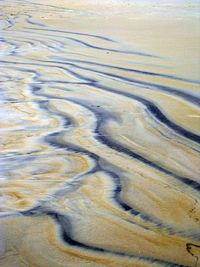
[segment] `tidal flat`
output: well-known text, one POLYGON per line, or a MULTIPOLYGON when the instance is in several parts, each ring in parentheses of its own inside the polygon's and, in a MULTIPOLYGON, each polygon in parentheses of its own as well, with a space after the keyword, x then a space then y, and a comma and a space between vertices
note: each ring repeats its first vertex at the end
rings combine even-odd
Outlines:
POLYGON ((137 0, 5 0, 0 2, 1 13, 0 22, 0 152, 0 267, 174 267, 200 267, 200 62, 200 2, 196 0, 157 1, 137 0))

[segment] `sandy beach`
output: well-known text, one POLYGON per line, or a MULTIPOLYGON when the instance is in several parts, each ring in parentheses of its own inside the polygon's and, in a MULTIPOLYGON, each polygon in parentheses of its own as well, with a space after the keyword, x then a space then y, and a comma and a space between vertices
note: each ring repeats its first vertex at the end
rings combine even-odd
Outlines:
POLYGON ((0 204, 0 267, 117 267, 200 266, 200 103, 200 3, 196 0, 157 1, 89 0, 6 0, 1 2, 0 41, 0 103, 0 181, 1 185, 0 204))

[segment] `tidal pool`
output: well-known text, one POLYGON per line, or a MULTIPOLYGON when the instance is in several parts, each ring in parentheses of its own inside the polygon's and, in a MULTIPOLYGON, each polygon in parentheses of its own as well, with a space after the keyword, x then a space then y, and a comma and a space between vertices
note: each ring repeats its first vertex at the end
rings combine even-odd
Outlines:
POLYGON ((1 2, 0 75, 0 148, 0 181, 1 185, 0 204, 0 267, 117 267, 200 266, 200 82, 200 1, 179 0, 175 1, 65 0, 6 0, 1 2))

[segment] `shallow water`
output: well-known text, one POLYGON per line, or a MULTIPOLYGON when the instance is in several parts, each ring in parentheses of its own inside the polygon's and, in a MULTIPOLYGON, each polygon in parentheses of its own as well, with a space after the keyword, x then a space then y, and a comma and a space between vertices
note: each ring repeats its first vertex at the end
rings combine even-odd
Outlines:
POLYGON ((0 168, 1 172, 0 255, 0 267, 34 267, 139 266, 200 266, 200 157, 200 111, 199 107, 200 61, 200 24, 198 12, 200 6, 195 2, 179 1, 172 5, 144 4, 105 2, 75 1, 11 1, 7 0, 0 4, 3 11, 1 17, 1 35, 0 112, 1 118, 0 129, 1 143, 0 168))

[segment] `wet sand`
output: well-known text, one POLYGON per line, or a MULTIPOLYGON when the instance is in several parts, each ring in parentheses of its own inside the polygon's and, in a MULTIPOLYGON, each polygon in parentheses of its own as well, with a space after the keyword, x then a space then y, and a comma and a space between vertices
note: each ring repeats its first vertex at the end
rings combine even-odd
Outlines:
POLYGON ((159 1, 85 1, 57 0, 12 1, 6 0, 1 4, 2 13, 1 18, 0 109, 1 120, 0 125, 0 176, 1 180, 0 211, 0 267, 93 267, 108 266, 112 267, 175 266, 200 266, 200 131, 200 18, 198 1, 179 1, 173 2, 159 1))

